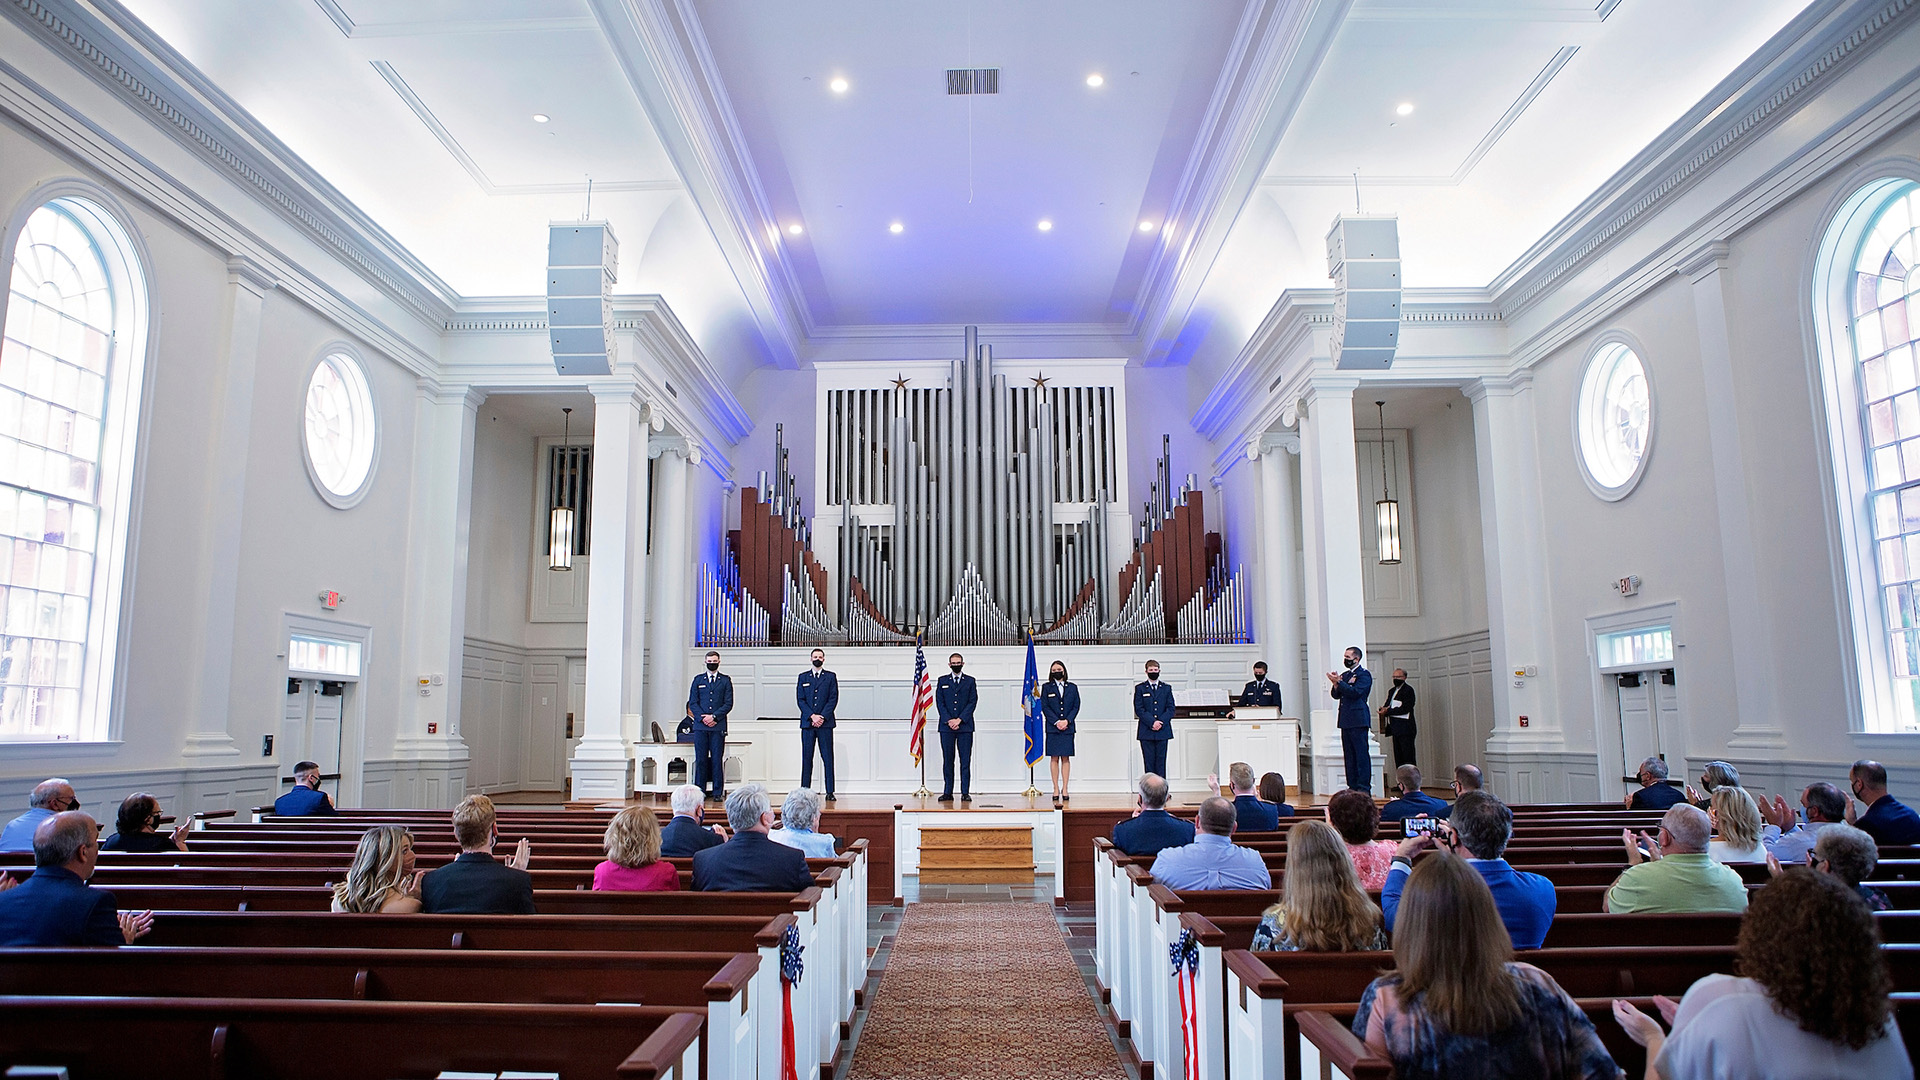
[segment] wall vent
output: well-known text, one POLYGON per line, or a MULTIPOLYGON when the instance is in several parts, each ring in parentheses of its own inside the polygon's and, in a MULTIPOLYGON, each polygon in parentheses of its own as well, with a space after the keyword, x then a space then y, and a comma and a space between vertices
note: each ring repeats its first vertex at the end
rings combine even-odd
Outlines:
POLYGON ((997 94, 999 90, 1000 68, 962 68, 946 70, 947 94, 955 95, 997 94))

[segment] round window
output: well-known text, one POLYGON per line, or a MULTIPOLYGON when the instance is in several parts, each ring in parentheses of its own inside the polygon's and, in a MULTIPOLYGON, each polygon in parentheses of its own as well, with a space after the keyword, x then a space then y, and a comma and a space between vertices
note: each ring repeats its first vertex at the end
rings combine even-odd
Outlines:
POLYGON ((309 474, 323 498, 335 507, 346 508, 356 504, 366 491, 373 469, 376 444, 376 419, 368 383, 360 363, 343 352, 326 353, 315 366, 305 394, 304 443, 309 474))
POLYGON ((1598 496, 1611 500, 1623 498, 1636 483, 1644 467, 1652 436, 1652 397, 1644 365, 1633 349, 1623 342, 1615 341, 1602 345, 1589 360, 1578 400, 1576 425, 1579 456, 1588 482, 1598 496))

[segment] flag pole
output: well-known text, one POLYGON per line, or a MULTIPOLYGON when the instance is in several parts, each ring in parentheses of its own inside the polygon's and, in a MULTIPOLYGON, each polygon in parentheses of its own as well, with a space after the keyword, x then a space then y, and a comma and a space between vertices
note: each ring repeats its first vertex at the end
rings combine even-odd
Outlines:
POLYGON ((1035 767, 1029 764, 1029 787, 1023 794, 1030 799, 1036 799, 1043 794, 1037 787, 1035 776, 1035 767))
POLYGON ((930 797, 931 793, 926 784, 926 776, 925 749, 923 744, 922 753, 920 757, 920 787, 915 793, 916 797, 923 799, 930 797))
MULTIPOLYGON (((1031 711, 1040 709, 1037 676, 1034 666, 1034 650, 1033 627, 1029 624, 1026 635, 1028 650, 1028 657, 1026 679, 1028 683, 1027 692, 1030 702, 1028 706, 1029 712, 1023 724, 1030 740, 1032 736, 1031 711)), ((1038 799, 1043 793, 1037 788, 1034 769, 1036 761, 1028 761, 1029 773, 1029 786, 1023 794, 1030 800, 1038 799)))

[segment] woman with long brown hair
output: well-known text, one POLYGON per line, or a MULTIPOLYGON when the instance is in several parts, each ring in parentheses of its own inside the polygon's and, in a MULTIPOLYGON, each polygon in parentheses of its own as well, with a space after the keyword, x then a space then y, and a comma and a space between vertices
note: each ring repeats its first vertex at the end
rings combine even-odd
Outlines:
POLYGON ((1268 908, 1254 934, 1254 951, 1372 951, 1388 947, 1380 908, 1366 896, 1344 842, 1331 826, 1319 820, 1304 820, 1290 827, 1281 902, 1268 908))
POLYGON ((1460 858, 1442 851, 1422 858, 1408 877, 1392 939, 1396 971, 1375 980, 1364 993, 1352 1028, 1372 1049, 1389 1057, 1400 1080, 1455 1078, 1587 1078, 1614 1080, 1619 1071, 1584 1012, 1549 975, 1532 965, 1514 962, 1511 940, 1484 879, 1460 858))
POLYGON ((1846 881, 1802 867, 1788 868, 1755 894, 1743 920, 1737 942, 1737 965, 1744 977, 1712 974, 1693 984, 1676 1008, 1667 999, 1657 999, 1674 1026, 1671 1035, 1662 1035, 1658 1022, 1624 1000, 1614 1002, 1614 1015, 1630 1037, 1648 1048, 1647 1080, 1702 1077, 1779 1078, 1816 1076, 1833 1080, 1913 1077, 1915 1073, 1892 1013, 1889 997, 1893 985, 1870 910, 1846 881))
POLYGON ((422 871, 416 873, 411 831, 401 826, 374 826, 363 833, 345 882, 336 883, 332 906, 334 912, 373 913, 416 913, 422 909, 421 890, 422 871))

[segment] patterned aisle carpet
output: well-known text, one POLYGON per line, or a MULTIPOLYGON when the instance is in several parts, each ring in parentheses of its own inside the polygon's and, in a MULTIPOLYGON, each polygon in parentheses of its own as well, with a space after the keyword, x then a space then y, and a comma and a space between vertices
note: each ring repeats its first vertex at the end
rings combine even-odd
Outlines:
POLYGON ((907 906, 847 1075, 848 1080, 1123 1080, 1127 1076, 1050 906, 1026 903, 922 903, 907 906))

